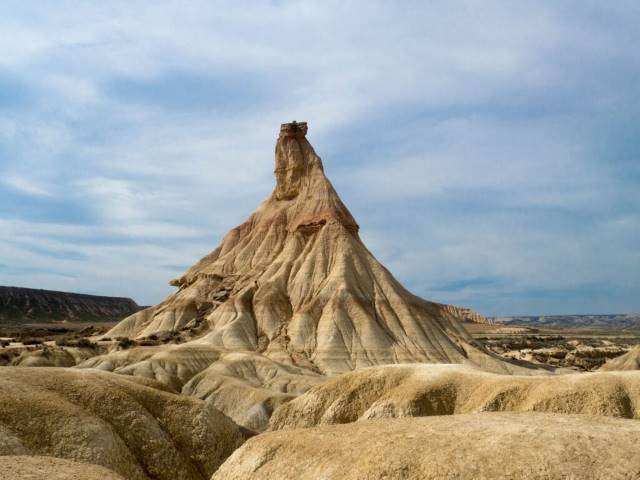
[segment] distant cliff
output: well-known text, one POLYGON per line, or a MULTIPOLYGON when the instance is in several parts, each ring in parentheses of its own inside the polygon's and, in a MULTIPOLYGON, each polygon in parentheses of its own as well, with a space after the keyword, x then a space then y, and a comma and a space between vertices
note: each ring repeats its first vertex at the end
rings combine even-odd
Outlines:
POLYGON ((450 313, 457 317, 464 323, 492 324, 494 324, 492 320, 470 309, 470 308, 451 305, 444 305, 445 309, 450 313))
POLYGON ((100 296, 26 288, 0 286, 0 323, 23 323, 67 321, 72 322, 92 322, 120 320, 127 316, 140 310, 136 302, 129 298, 100 296))

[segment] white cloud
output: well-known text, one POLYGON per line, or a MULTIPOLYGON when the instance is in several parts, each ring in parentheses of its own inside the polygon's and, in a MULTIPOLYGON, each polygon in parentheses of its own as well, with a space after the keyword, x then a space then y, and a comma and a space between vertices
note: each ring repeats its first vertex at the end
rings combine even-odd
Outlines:
MULTIPOLYGON (((638 53, 637 8, 625 1, 605 8, 596 4, 504 2, 409 2, 401 6, 380 2, 276 2, 247 5, 229 1, 201 2, 104 2, 98 5, 62 1, 51 7, 9 0, 0 7, 0 82, 5 71, 20 81, 24 96, 0 97, 12 107, 0 110, 0 158, 4 187, 42 201, 25 209, 0 210, 0 225, 5 229, 0 254, 24 269, 3 279, 39 286, 91 289, 95 292, 126 294, 127 288, 144 303, 154 302, 167 292, 166 281, 176 273, 158 265, 186 265, 211 250, 228 229, 244 220, 273 187, 273 144, 280 122, 293 119, 310 121, 310 136, 339 190, 356 215, 374 252, 422 295, 441 285, 470 278, 495 277, 503 282, 436 294, 506 308, 503 297, 538 290, 630 283, 640 266, 636 248, 627 240, 639 234, 639 221, 627 212, 637 206, 637 181, 606 151, 622 149, 617 127, 637 124, 640 87, 633 80, 640 70, 638 53), (197 79, 198 94, 184 91, 179 79, 197 79)), ((523 308, 542 302, 537 312, 559 304, 533 296, 523 308)), ((609 310, 632 303, 630 294, 625 302, 597 307, 609 310)), ((567 298, 567 308, 574 308, 581 299, 567 298)))
POLYGON ((30 195, 45 197, 53 195, 52 193, 42 186, 30 179, 13 175, 4 176, 1 181, 10 188, 22 193, 30 195))

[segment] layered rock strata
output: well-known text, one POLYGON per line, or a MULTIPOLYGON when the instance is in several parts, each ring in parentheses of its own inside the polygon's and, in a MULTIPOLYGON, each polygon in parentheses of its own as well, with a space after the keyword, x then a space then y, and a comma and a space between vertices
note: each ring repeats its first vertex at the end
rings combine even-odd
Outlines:
POLYGON ((474 363, 495 371, 509 372, 514 368, 477 345, 461 325, 459 313, 447 306, 423 300, 407 291, 371 254, 359 237, 359 226, 325 175, 322 162, 306 138, 307 123, 283 124, 275 148, 275 190, 244 223, 230 231, 219 246, 172 283, 179 289, 161 303, 127 318, 108 333, 110 337, 124 336, 140 338, 165 331, 188 332, 191 344, 211 346, 228 351, 253 351, 277 361, 329 375, 378 364, 425 362, 432 363, 474 363))

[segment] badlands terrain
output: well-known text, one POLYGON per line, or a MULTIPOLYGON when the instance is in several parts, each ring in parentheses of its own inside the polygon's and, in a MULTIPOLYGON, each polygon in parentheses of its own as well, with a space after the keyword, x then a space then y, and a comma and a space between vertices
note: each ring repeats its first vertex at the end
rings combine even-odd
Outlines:
POLYGON ((358 224, 325 175, 322 162, 307 139, 307 124, 294 122, 282 125, 275 149, 275 190, 245 222, 229 231, 218 247, 171 283, 177 290, 160 303, 139 311, 134 303, 129 316, 115 324, 58 324, 59 318, 42 318, 46 305, 24 312, 47 325, 3 325, 0 380, 0 478, 155 479, 312 479, 639 478, 640 386, 638 335, 633 328, 543 325, 488 319, 464 307, 445 305, 420 298, 407 291, 361 242, 358 224))

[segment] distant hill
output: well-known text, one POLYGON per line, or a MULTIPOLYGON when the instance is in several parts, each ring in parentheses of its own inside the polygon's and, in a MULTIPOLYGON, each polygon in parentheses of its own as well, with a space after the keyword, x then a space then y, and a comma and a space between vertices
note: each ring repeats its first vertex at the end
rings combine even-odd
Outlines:
POLYGON ((127 298, 90 295, 28 288, 0 286, 0 323, 33 323, 66 321, 73 322, 86 322, 117 321, 141 309, 134 300, 127 298))
POLYGON ((561 315, 527 316, 492 317, 493 322, 497 324, 512 325, 521 325, 543 327, 588 328, 609 328, 632 329, 640 329, 640 313, 632 313, 630 314, 583 315, 561 315))

